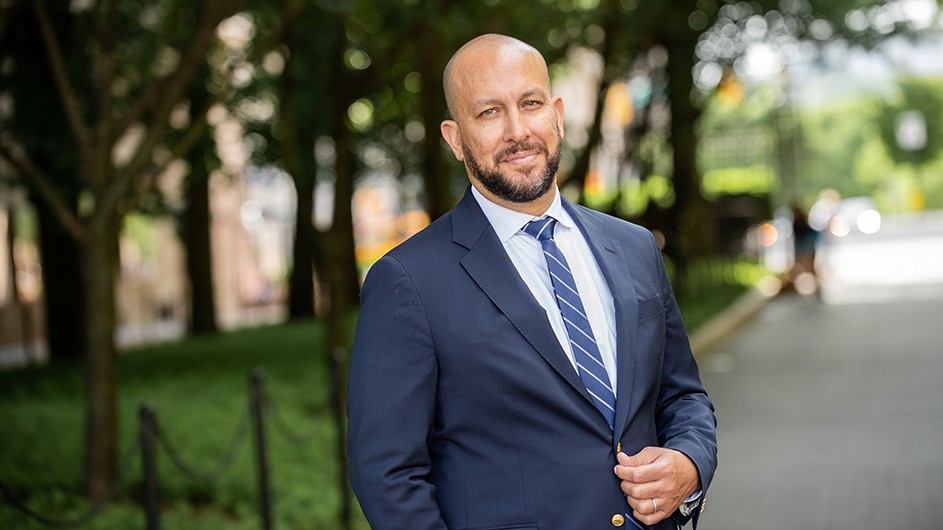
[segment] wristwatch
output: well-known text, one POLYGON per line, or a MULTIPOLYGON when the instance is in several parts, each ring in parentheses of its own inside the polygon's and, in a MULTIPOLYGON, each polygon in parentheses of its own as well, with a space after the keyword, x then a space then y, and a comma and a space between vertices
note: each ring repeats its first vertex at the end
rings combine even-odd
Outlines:
POLYGON ((682 516, 687 517, 693 514, 695 510, 701 502, 702 498, 698 498, 687 502, 683 502, 679 507, 679 511, 682 516))

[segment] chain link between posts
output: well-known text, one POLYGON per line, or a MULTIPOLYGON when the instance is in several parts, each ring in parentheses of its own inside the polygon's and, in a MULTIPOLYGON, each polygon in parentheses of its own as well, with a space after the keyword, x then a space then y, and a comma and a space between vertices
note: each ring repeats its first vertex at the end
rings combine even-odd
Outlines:
POLYGON ((201 471, 188 464, 182 456, 181 452, 175 447, 164 430, 160 428, 159 424, 155 423, 156 438, 161 447, 178 470, 194 482, 209 483, 215 482, 231 468, 245 439, 247 438, 249 419, 248 413, 244 413, 238 425, 225 455, 216 466, 209 471, 201 471))
POLYGON ((270 400, 267 395, 263 396, 266 416, 272 418, 272 424, 277 432, 286 440, 296 445, 303 445, 313 440, 319 432, 316 428, 312 428, 306 431, 298 431, 291 428, 277 407, 275 402, 270 400))
MULTIPOLYGON (((146 429, 142 422, 141 430, 121 458, 116 480, 102 497, 92 502, 88 510, 74 519, 57 519, 42 515, 30 508, 0 478, 0 493, 16 508, 28 517, 45 526, 63 528, 83 526, 100 514, 105 507, 115 499, 125 484, 136 456, 142 449, 142 437, 146 429)), ((153 406, 146 406, 149 410, 153 438, 169 458, 173 466, 191 480, 203 483, 214 483, 232 467, 246 438, 248 438, 251 415, 247 412, 243 414, 230 442, 226 453, 216 466, 208 471, 197 470, 189 464, 164 430, 158 427, 153 406)), ((312 441, 318 433, 317 427, 303 432, 292 429, 262 386, 263 372, 257 368, 253 374, 253 384, 257 385, 252 399, 258 399, 259 416, 270 418, 275 430, 291 443, 301 445, 312 441)), ((264 510, 265 528, 271 528, 267 485, 262 487, 262 501, 265 506, 264 510)), ((267 481, 266 458, 262 450, 260 465, 261 480, 267 481)), ((264 436, 264 429, 255 436, 264 436)), ((265 440, 257 440, 261 447, 265 440)))
POLYGON ((10 503, 27 516, 46 526, 62 528, 76 527, 86 524, 99 514, 110 502, 114 500, 126 481, 128 474, 134 462, 134 457, 140 449, 140 441, 136 436, 134 441, 122 457, 116 479, 102 497, 94 501, 86 512, 74 519, 56 519, 44 516, 31 509, 20 499, 14 495, 12 490, 0 479, 0 490, 10 503))

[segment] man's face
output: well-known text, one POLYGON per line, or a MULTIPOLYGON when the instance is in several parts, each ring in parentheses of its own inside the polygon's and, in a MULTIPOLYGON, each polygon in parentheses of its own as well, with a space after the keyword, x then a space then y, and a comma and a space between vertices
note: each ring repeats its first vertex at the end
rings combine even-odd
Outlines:
POLYGON ((542 196, 553 187, 559 163, 562 138, 562 99, 550 96, 545 65, 539 55, 514 48, 471 50, 456 66, 454 76, 455 85, 454 102, 455 121, 443 123, 443 133, 457 158, 465 163, 471 180, 487 196, 500 202, 519 204, 528 203, 542 196))

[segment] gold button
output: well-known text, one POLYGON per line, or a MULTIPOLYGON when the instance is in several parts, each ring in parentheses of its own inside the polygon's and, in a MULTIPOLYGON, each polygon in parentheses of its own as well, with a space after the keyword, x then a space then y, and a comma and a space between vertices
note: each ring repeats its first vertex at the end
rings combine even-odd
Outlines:
POLYGON ((611 522, 613 526, 618 527, 620 527, 624 525, 625 521, 625 519, 623 515, 619 514, 614 514, 611 518, 611 522))

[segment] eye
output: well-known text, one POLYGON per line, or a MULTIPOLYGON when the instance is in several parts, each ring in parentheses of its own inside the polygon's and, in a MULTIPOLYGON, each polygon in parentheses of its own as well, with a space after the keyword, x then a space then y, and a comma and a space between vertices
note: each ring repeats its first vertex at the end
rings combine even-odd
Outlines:
POLYGON ((542 103, 540 101, 536 100, 528 100, 524 102, 522 106, 525 108, 535 108, 540 107, 542 103))
POLYGON ((489 108, 479 113, 478 117, 487 117, 495 115, 497 113, 497 109, 495 108, 489 108))

